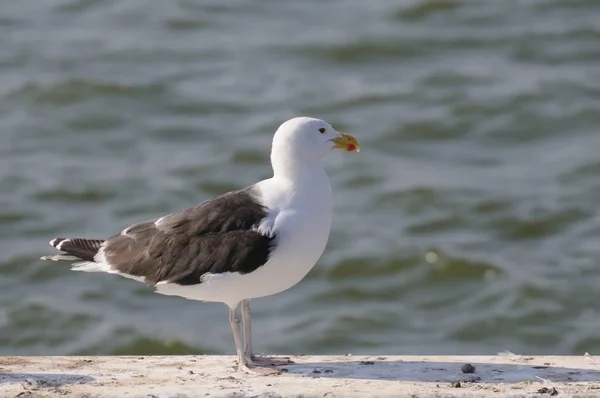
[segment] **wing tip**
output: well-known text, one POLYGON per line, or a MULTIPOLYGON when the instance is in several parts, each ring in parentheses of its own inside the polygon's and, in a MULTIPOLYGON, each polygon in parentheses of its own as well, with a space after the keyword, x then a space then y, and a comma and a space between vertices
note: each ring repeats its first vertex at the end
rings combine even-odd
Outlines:
POLYGON ((61 250, 61 248, 63 244, 70 241, 70 239, 62 238, 55 238, 51 240, 50 239, 49 244, 59 250, 61 250))

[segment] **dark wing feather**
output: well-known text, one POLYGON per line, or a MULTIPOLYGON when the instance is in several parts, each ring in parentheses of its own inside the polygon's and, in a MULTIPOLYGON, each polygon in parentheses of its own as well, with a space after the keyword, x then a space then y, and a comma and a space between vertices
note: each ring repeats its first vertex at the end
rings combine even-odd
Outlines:
POLYGON ((87 261, 94 261, 94 257, 104 242, 104 240, 79 238, 55 238, 49 243, 63 252, 76 257, 76 258, 87 261))
POLYGON ((114 269, 122 273, 144 278, 150 286, 163 281, 185 285, 199 284, 203 274, 230 272, 249 273, 266 263, 275 244, 275 236, 265 236, 253 230, 267 215, 267 210, 257 200, 252 187, 242 190, 228 193, 197 205, 163 217, 156 226, 155 220, 135 224, 127 228, 123 234, 112 237, 105 243, 104 252, 108 263, 114 269))

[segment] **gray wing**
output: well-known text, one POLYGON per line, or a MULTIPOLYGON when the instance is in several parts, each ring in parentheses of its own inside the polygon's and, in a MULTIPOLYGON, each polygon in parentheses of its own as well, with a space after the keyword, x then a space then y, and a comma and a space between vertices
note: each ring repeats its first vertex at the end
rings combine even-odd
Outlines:
POLYGON ((158 219, 135 224, 124 230, 122 234, 114 236, 107 240, 102 250, 108 264, 118 272, 142 278, 150 285, 163 281, 185 285, 201 284, 201 277, 207 273, 238 272, 244 274, 255 270, 267 262, 276 243, 276 235, 265 236, 254 230, 266 216, 268 211, 258 201, 252 187, 242 190, 228 193, 194 206, 158 219))

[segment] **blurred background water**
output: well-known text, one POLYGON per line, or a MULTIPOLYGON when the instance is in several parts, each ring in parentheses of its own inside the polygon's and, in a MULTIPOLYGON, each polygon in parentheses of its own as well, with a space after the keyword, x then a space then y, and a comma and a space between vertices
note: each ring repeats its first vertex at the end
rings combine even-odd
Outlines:
POLYGON ((335 194, 334 223, 329 245, 319 264, 301 284, 277 296, 254 301, 256 349, 282 353, 491 354, 506 350, 524 354, 600 354, 600 16, 598 0, 414 1, 258 1, 22 0, 3 4, 0 19, 0 354, 99 354, 234 353, 225 307, 157 295, 141 284, 116 276, 70 272, 68 265, 37 260, 51 251, 46 241, 57 236, 105 237, 136 221, 153 218, 271 175, 268 158, 271 136, 279 124, 292 116, 307 115, 323 118, 361 139, 361 154, 334 154, 325 161, 335 194))

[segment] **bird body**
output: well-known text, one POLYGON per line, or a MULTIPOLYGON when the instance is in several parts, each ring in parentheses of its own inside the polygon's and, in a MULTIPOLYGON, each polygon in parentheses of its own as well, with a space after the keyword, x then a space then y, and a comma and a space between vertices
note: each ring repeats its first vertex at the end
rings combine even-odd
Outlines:
POLYGON ((331 148, 341 148, 350 151, 358 151, 358 143, 353 136, 335 131, 326 121, 310 118, 296 118, 283 123, 274 135, 271 154, 273 177, 240 190, 226 193, 201 203, 154 220, 134 224, 108 239, 55 238, 49 243, 63 253, 42 259, 74 261, 73 270, 89 272, 107 272, 140 281, 155 287, 157 293, 178 296, 194 300, 226 303, 230 310, 230 321, 234 335, 240 368, 246 370, 257 362, 252 350, 249 300, 282 292, 300 282, 315 265, 325 249, 331 228, 332 198, 330 182, 320 161, 331 148), (241 302, 244 321, 245 342, 243 348, 239 332, 240 321, 235 311, 241 302))
POLYGON ((271 179, 261 181, 253 187, 258 194, 258 201, 270 211, 256 228, 259 233, 276 236, 277 249, 272 252, 267 262, 250 273, 227 272, 216 274, 208 274, 204 276, 201 284, 181 287, 177 285, 163 282, 157 284, 157 293, 179 296, 202 301, 222 302, 234 309, 242 300, 268 296, 287 290, 302 280, 315 265, 325 249, 331 227, 331 189, 326 174, 316 172, 313 179, 313 189, 294 188, 279 184, 271 179))

